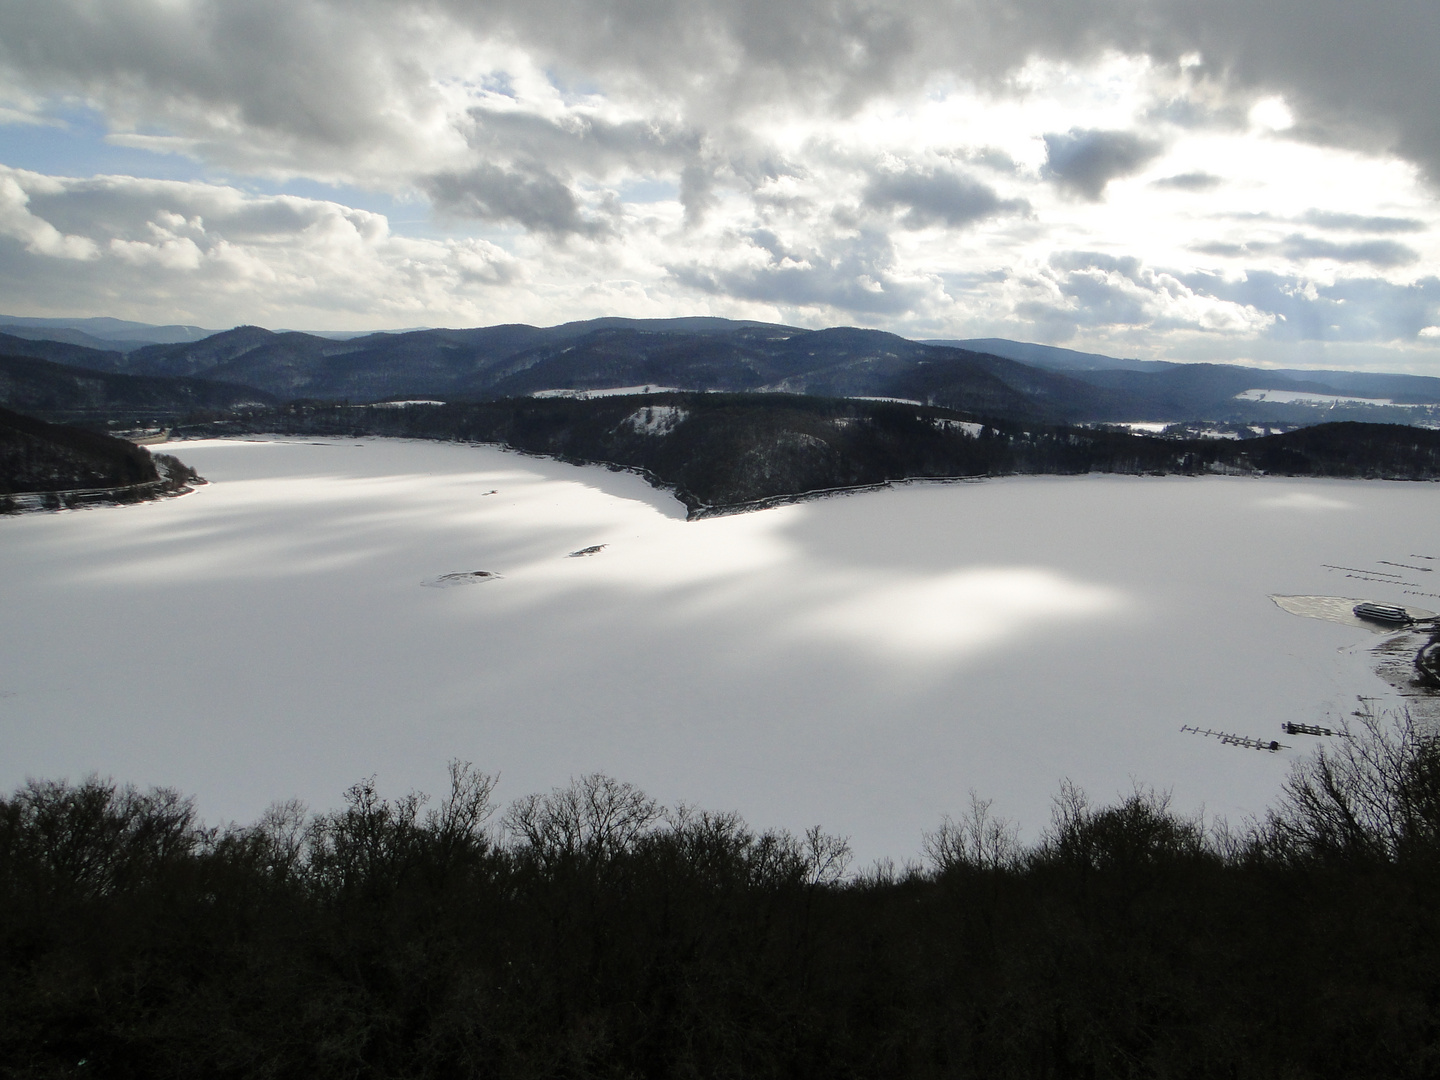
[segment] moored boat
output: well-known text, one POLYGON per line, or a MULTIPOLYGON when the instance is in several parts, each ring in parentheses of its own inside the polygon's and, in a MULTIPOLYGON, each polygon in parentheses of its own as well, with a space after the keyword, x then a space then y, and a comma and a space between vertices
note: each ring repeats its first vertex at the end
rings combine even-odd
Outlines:
POLYGON ((1353 611, 1356 616, 1366 620, 1394 625, 1405 625, 1414 621, 1404 607, 1368 602, 1363 602, 1354 606, 1353 611))

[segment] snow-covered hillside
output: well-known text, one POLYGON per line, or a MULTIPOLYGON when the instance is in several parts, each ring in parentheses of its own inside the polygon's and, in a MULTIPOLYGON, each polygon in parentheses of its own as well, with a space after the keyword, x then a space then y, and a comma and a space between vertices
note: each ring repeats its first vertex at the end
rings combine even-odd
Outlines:
POLYGON ((1139 783, 1172 789, 1178 805, 1237 817, 1263 810, 1295 753, 1255 753, 1179 732, 1184 723, 1275 739, 1282 721, 1337 722, 1364 696, 1390 692, 1370 671, 1368 630, 1287 615, 1268 594, 1340 594, 1440 607, 1395 585, 1347 580, 1345 570, 1433 555, 1438 489, 1427 484, 1191 478, 1031 478, 890 490, 687 524, 680 503, 631 475, 449 443, 284 441, 187 442, 178 448, 211 485, 167 503, 0 519, 0 785, 93 771, 196 793, 207 817, 251 819, 270 801, 296 795, 325 808, 354 780, 375 773, 383 791, 440 790, 447 757, 502 773, 501 796, 514 797, 598 769, 636 783, 661 800, 740 810, 755 825, 823 826, 852 837, 860 857, 911 857, 943 813, 963 810, 971 787, 1035 835, 1062 777, 1107 800, 1139 783), (443 590, 423 584, 484 571, 443 590))

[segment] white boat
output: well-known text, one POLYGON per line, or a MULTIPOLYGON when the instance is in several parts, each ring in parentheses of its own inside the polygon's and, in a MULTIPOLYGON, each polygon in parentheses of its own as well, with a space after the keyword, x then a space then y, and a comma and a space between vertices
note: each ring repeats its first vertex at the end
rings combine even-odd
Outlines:
POLYGON ((1368 602, 1363 602, 1354 606, 1353 613, 1358 617, 1371 621, 1397 625, 1405 625, 1414 621, 1404 607, 1368 602))

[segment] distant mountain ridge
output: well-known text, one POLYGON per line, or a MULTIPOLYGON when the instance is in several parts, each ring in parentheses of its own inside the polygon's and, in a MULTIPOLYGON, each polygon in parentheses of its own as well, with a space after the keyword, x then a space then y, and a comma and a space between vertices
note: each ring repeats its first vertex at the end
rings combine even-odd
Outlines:
MULTIPOLYGON (((76 346, 50 342, 31 342, 0 335, 0 405, 53 421, 128 421, 142 423, 171 420, 207 412, 229 413, 239 409, 265 408, 277 404, 276 398, 252 387, 203 379, 128 375, 75 365, 91 351, 76 346), (33 353, 57 355, 59 359, 41 358, 33 353)), ((102 357, 120 354, 98 354, 102 357)))
POLYGON ((155 325, 107 317, 73 318, 37 318, 0 315, 0 331, 18 337, 69 342, 94 348, 127 351, 147 344, 198 341, 218 331, 189 325, 155 325))
MULTIPOLYGON (((782 392, 831 397, 891 397, 987 415, 1055 422, 1196 422, 1296 425, 1338 420, 1440 424, 1440 379, 1395 374, 1265 370, 1226 365, 1129 360, 1004 339, 920 342, 881 331, 841 327, 818 330, 707 317, 643 320, 616 317, 542 327, 508 324, 469 329, 432 329, 338 337, 244 326, 191 339, 96 350, 73 341, 39 341, 0 336, 0 351, 122 375, 206 380, 253 388, 276 399, 367 402, 408 397, 477 402, 549 391, 579 391, 650 385, 693 391, 782 392), (1279 391, 1275 400, 1253 401, 1237 397, 1251 390, 1279 391), (1339 401, 1344 397, 1388 400, 1339 401)), ((94 332, 140 334, 139 325, 92 319, 94 332)))
POLYGON ((1117 358, 1102 354, 1083 352, 1060 347, 995 338, 977 338, 973 339, 927 339, 925 343, 991 353, 1050 370, 1066 371, 1117 370, 1154 371, 1175 366, 1172 362, 1117 358))
POLYGON ((198 377, 253 386, 281 398, 366 401, 405 396, 476 400, 528 395, 547 390, 587 390, 650 384, 705 391, 776 391, 828 396, 893 396, 996 414, 1071 419, 1093 414, 1124 414, 1141 405, 1126 392, 1101 388, 1000 357, 917 343, 881 331, 841 328, 813 331, 783 326, 712 319, 648 320, 605 319, 546 328, 515 324, 473 329, 381 333, 340 341, 299 333, 276 333, 257 327, 240 327, 196 342, 149 346, 103 360, 110 370, 138 375, 198 377))

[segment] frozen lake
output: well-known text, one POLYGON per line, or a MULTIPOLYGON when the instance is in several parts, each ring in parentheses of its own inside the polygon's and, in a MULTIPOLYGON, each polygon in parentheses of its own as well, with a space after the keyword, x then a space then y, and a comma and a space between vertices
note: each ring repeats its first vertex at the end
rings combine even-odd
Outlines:
POLYGON ((1274 756, 1179 732, 1182 723, 1278 739, 1283 720, 1334 724, 1356 707, 1356 695, 1391 695, 1371 669, 1369 630, 1287 615, 1269 594, 1336 594, 1440 608, 1401 583, 1436 592, 1440 490, 1431 484, 1224 478, 1022 478, 950 486, 920 485, 687 524, 681 504, 636 477, 482 448, 419 441, 199 441, 168 447, 212 482, 192 495, 166 502, 0 519, 0 780, 7 791, 28 776, 77 778, 90 771, 194 793, 206 818, 252 820, 270 801, 295 796, 329 809, 354 780, 376 773, 382 792, 441 791, 446 759, 459 756, 500 775, 505 800, 599 769, 665 800, 740 811, 754 826, 823 827, 850 836, 861 859, 916 856, 923 831, 965 808, 971 787, 1034 836, 1063 777, 1107 801, 1141 783, 1172 790, 1177 805, 1238 818, 1262 811, 1307 739, 1274 756), (444 576, 478 571, 500 576, 455 584, 444 576))

